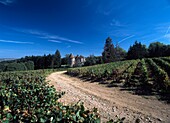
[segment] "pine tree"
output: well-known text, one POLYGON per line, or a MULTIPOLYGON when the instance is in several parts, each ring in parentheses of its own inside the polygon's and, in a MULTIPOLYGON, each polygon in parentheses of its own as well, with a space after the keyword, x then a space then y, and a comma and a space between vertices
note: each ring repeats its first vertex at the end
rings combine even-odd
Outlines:
POLYGON ((133 46, 130 46, 130 47, 127 53, 127 59, 141 59, 147 57, 148 53, 148 51, 145 45, 142 45, 140 41, 139 44, 136 40, 133 46))
POLYGON ((126 55, 126 51, 117 45, 115 48, 115 56, 116 56, 115 60, 118 61, 125 59, 126 55))
POLYGON ((54 55, 53 58, 52 64, 52 68, 57 68, 61 66, 61 56, 59 50, 57 50, 54 55))
POLYGON ((106 40, 103 53, 102 54, 102 58, 104 63, 106 63, 113 62, 115 59, 115 54, 114 45, 112 44, 112 40, 109 36, 106 40))

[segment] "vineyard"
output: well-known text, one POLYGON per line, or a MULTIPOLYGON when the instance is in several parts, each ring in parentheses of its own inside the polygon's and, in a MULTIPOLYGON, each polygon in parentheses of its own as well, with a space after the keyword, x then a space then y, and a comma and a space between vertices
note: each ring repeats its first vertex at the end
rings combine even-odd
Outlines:
POLYGON ((118 62, 108 63, 110 64, 104 64, 87 67, 78 68, 74 68, 68 69, 67 73, 72 76, 77 76, 83 78, 88 78, 91 80, 97 80, 104 81, 111 80, 110 84, 118 83, 122 83, 123 87, 128 88, 135 88, 136 90, 137 91, 141 93, 150 94, 154 92, 161 94, 170 94, 170 57, 161 57, 159 58, 150 58, 134 60, 130 60, 118 62))
POLYGON ((0 73, 0 122, 5 123, 16 123, 21 122, 28 123, 32 122, 45 123, 49 122, 53 123, 60 122, 62 123, 67 122, 92 122, 96 123, 100 122, 100 118, 96 108, 95 107, 92 111, 86 110, 81 102, 79 102, 73 105, 65 105, 58 101, 58 99, 65 93, 63 92, 57 92, 54 87, 49 85, 45 80, 45 76, 54 71, 48 70, 36 70, 38 71, 12 72, 8 72, 0 73))
MULTIPOLYGON (((0 122, 5 123, 32 122, 36 122, 45 123, 50 122, 54 123, 59 122, 83 122, 100 123, 100 116, 96 108, 90 111, 85 109, 83 103, 79 102, 75 104, 70 105, 66 105, 58 101, 65 93, 63 92, 57 92, 54 86, 50 86, 44 78, 55 70, 37 70, 35 71, 11 72, 1 72, 0 75, 0 122)), ((68 69, 67 73, 73 76, 89 78, 93 80, 107 81, 111 83, 108 84, 118 83, 122 83, 123 87, 128 88, 136 88, 136 89, 146 93, 150 93, 155 92, 161 94, 166 94, 167 97, 169 97, 170 91, 170 57, 163 57, 161 58, 150 58, 138 60, 130 60, 105 64, 97 65, 88 67, 74 68, 68 69)), ((114 122, 121 122, 125 119, 117 119, 119 120, 114 122)))

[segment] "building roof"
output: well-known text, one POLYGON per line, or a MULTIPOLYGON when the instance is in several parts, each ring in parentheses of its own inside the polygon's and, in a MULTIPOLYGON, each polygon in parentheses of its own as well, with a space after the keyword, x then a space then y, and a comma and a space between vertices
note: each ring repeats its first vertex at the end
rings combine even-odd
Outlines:
POLYGON ((83 58, 85 58, 81 55, 78 57, 83 58))
POLYGON ((74 55, 72 54, 70 54, 69 58, 74 58, 74 55))
POLYGON ((70 54, 69 58, 75 58, 76 59, 83 58, 85 57, 81 55, 79 56, 80 55, 75 56, 72 54, 70 54))

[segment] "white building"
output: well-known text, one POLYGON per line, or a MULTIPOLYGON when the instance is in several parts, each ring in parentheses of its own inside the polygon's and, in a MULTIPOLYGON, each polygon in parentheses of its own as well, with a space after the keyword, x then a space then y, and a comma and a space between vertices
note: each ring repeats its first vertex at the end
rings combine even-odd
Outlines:
POLYGON ((84 65, 85 61, 85 57, 81 56, 83 55, 78 56, 80 55, 75 56, 72 54, 70 54, 69 59, 69 66, 72 67, 80 66, 84 65))

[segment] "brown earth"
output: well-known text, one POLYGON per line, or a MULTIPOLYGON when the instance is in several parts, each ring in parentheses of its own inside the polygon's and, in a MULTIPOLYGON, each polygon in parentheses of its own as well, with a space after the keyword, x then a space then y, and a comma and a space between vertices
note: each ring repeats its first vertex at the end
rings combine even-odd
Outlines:
POLYGON ((67 93, 58 101, 60 101, 67 104, 75 103, 80 100, 85 103, 84 104, 87 109, 91 109, 94 107, 98 108, 99 112, 101 115, 101 121, 104 122, 110 119, 116 119, 116 116, 121 117, 119 118, 126 117, 125 122, 130 123, 135 123, 136 120, 140 121, 140 123, 149 123, 147 122, 154 123, 170 123, 170 105, 165 103, 166 102, 159 101, 155 98, 151 97, 148 98, 132 94, 127 91, 121 91, 121 87, 114 87, 110 88, 100 84, 98 82, 94 82, 86 81, 66 75, 64 70, 64 72, 57 72, 53 73, 47 77, 47 79, 52 86, 53 84, 57 91, 64 91, 67 93))

